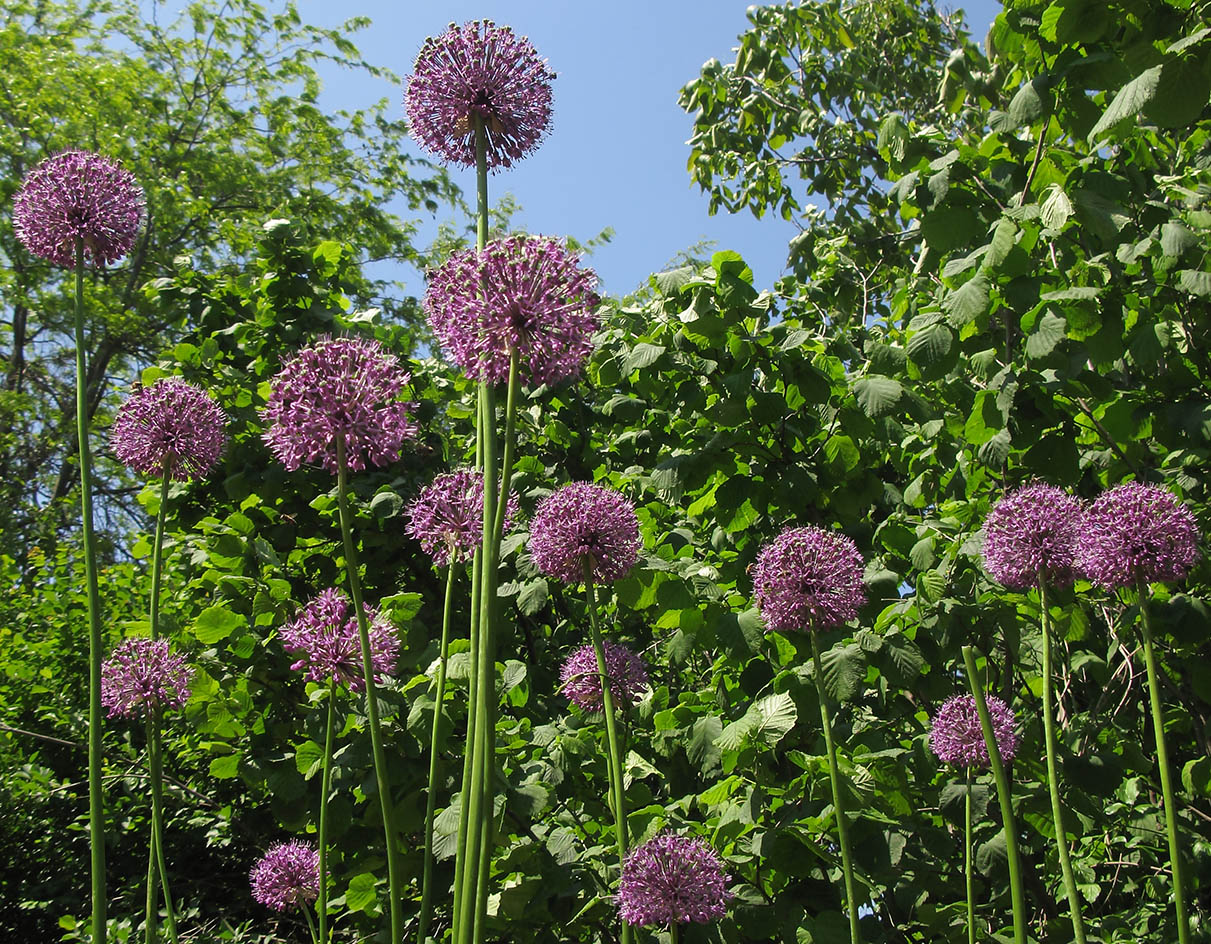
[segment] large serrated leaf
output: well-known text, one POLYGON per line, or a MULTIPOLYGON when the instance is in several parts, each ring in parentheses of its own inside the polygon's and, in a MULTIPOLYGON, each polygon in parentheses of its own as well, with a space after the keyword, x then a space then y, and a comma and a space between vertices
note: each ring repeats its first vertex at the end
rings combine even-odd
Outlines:
POLYGON ((867 661, 866 654, 856 642, 841 646, 835 646, 821 655, 824 686, 827 693, 838 702, 847 702, 857 694, 865 677, 867 661))
POLYGON ((1055 231, 1059 231, 1071 216, 1074 208, 1066 193, 1058 183, 1052 183, 1047 189, 1047 196, 1040 206, 1040 219, 1046 228, 1055 231))
POLYGON ((1028 336, 1025 346, 1025 350, 1028 357, 1035 358, 1043 357, 1051 353, 1059 342, 1065 337, 1066 329, 1066 320, 1048 309, 1037 322, 1035 330, 1028 336))
POLYGON ((919 366, 930 367, 937 365, 949 354, 954 338, 953 333, 947 325, 941 322, 937 322, 919 331, 914 332, 908 340, 906 345, 909 357, 919 366))
POLYGON ((644 342, 640 342, 627 354, 623 366, 623 374, 629 374, 636 370, 647 368, 656 362, 667 351, 664 346, 644 342))
POLYGON ((989 302, 989 282, 985 274, 979 273, 946 298, 942 304, 951 325, 960 327, 970 322, 987 311, 989 302))
POLYGON ((797 709, 793 700, 788 693, 784 692, 764 697, 753 706, 756 717, 756 722, 753 728, 753 736, 772 746, 776 745, 794 726, 797 720, 797 709))
POLYGON ((1178 272, 1178 285, 1187 292, 1202 297, 1211 296, 1211 272, 1187 269, 1178 272))
POLYGON ((903 391, 902 385, 898 381, 883 375, 873 374, 858 379, 854 385, 855 396, 867 415, 874 418, 890 411, 900 399, 903 391))
POLYGON ((221 604, 206 608, 195 618, 190 628, 191 634, 205 645, 212 645, 228 637, 237 628, 245 624, 245 619, 221 604))
POLYGON ((1136 117, 1154 97, 1159 87, 1163 65, 1158 65, 1146 70, 1119 89, 1112 101, 1088 135, 1089 142, 1094 143, 1104 136, 1106 132, 1122 121, 1136 117))

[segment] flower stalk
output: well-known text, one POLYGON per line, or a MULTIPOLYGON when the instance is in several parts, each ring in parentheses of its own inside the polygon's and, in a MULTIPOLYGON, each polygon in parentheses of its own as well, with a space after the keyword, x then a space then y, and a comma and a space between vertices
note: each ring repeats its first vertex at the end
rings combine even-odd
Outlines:
POLYGON ((969 765, 966 769, 964 853, 964 864, 966 891, 966 913, 969 944, 975 944, 976 939, 975 922, 975 909, 973 859, 973 810, 972 787, 972 769, 969 765))
POLYGON ((329 683, 324 754, 321 779, 321 792, 318 831, 318 893, 317 900, 318 940, 319 944, 328 944, 328 883, 327 850, 328 804, 331 787, 331 775, 335 722, 335 711, 337 679, 334 674, 329 683))

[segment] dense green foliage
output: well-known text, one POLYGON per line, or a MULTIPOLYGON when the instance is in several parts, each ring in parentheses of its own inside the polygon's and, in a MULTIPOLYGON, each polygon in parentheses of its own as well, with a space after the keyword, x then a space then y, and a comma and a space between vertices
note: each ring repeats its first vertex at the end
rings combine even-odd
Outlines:
MULTIPOLYGON (((709 63, 682 96, 695 121, 691 170, 719 207, 789 214, 804 226, 791 248, 792 274, 764 292, 734 252, 656 275, 642 295, 613 302, 582 381, 529 394, 521 410, 517 487, 525 514, 559 483, 591 478, 635 499, 646 547, 639 568, 607 594, 607 632, 643 650, 654 688, 628 718, 627 799, 637 841, 666 825, 698 831, 727 858, 737 896, 726 920, 685 932, 685 941, 846 942, 829 782, 807 636, 766 632, 752 606, 748 570, 760 547, 788 523, 842 528, 866 555, 869 603, 854 626, 825 634, 824 681, 833 698, 859 881, 870 897, 863 934, 874 943, 963 941, 962 773, 940 767, 926 744, 930 714, 961 684, 961 644, 983 651, 996 691, 1017 709, 1023 742, 1012 771, 1033 938, 1071 941, 1044 781, 1038 596, 1002 590, 981 568, 981 521, 1005 489, 1038 476, 1087 497, 1130 477, 1166 484, 1208 524, 1211 177, 1207 3, 1131 3, 1011 2, 992 28, 987 56, 930 6, 886 0, 852 9, 837 2, 755 8, 734 64, 709 63)), ((301 603, 342 577, 333 477, 317 470, 286 474, 261 444, 258 412, 280 360, 321 332, 363 332, 406 350, 408 327, 359 303, 359 249, 291 216, 262 228, 239 270, 186 259, 145 286, 139 305, 190 327, 143 376, 177 372, 214 390, 234 418, 224 466, 207 482, 175 489, 168 619, 203 672, 183 716, 168 725, 169 841, 187 926, 246 941, 256 932, 303 940, 297 918, 274 922, 247 897, 246 869, 269 842, 314 828, 323 716, 273 634, 301 603)), ((539 577, 527 555, 524 524, 506 540, 497 745, 499 821, 492 936, 502 940, 611 940, 613 852, 601 723, 569 708, 557 689, 561 659, 588 635, 582 593, 539 577)), ((1139 601, 1079 583, 1050 601, 1061 639, 1061 765, 1074 860, 1092 938, 1120 943, 1176 940, 1154 752, 1135 629, 1139 601)), ((404 647, 399 676, 382 694, 394 794, 415 915, 442 579, 403 533, 403 508, 421 483, 473 454, 470 385, 442 361, 415 361, 411 388, 423 434, 398 465, 353 477, 367 595, 394 615, 404 647)), ((0 934, 50 940, 60 916, 83 914, 81 756, 67 746, 4 733, 3 844, 18 851, 0 875, 0 934)), ((0 562, 4 724, 78 742, 83 734, 78 578, 69 553, 0 562)), ((1206 940, 1211 876, 1211 684, 1205 560, 1183 587, 1155 588, 1170 750, 1181 775, 1181 815, 1197 940, 1206 940)), ((377 800, 361 703, 346 699, 331 813, 339 940, 385 925, 377 800)), ((139 731, 110 728, 113 915, 139 915, 146 840, 139 731)), ((986 775, 976 785, 980 927, 1006 935, 1009 899, 999 818, 986 775)), ((466 671, 465 641, 454 644, 437 880, 450 882, 466 671)), ((143 540, 105 582, 113 637, 144 620, 143 540)))

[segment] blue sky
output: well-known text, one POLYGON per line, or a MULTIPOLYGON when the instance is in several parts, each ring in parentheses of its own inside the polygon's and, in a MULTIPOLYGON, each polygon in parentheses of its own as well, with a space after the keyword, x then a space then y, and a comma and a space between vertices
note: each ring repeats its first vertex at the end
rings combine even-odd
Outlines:
MULTIPOLYGON (((553 84, 554 112, 551 133, 541 147, 518 165, 489 177, 490 199, 510 191, 524 209, 514 224, 530 232, 589 239, 608 226, 616 231, 612 242, 598 249, 589 261, 601 278, 603 291, 619 295, 630 291, 683 250, 704 238, 741 253, 752 267, 758 286, 769 286, 782 271, 786 243, 796 230, 782 219, 755 219, 749 214, 708 216, 706 198, 690 181, 686 168, 691 118, 676 105, 679 91, 710 57, 733 62, 736 37, 746 29, 745 3, 725 0, 631 0, 586 4, 558 0, 446 0, 439 4, 402 3, 398 0, 304 0, 298 5, 304 20, 329 27, 351 16, 370 16, 373 26, 351 37, 367 60, 406 76, 425 37, 441 33, 449 22, 488 18, 528 37, 558 76, 553 84)), ((350 109, 389 96, 397 115, 403 115, 398 91, 387 83, 341 70, 325 69, 325 103, 350 109)), ((964 4, 972 34, 981 39, 1000 5, 996 0, 976 0, 964 4)), ((474 193, 474 172, 451 168, 455 179, 468 194, 474 193)), ((398 273, 409 295, 424 292, 415 272, 398 273)))

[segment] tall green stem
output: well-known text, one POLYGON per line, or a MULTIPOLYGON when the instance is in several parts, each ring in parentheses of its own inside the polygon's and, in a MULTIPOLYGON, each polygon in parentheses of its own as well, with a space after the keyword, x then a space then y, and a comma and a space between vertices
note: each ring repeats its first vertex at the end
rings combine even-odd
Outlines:
POLYGON ((153 840, 166 913, 165 923, 171 942, 177 944, 178 937, 164 851, 162 787, 162 762, 161 758, 159 712, 154 709, 147 718, 146 726, 149 755, 149 774, 152 802, 153 840))
POLYGON ((962 653, 970 687, 977 709, 991 767, 995 778, 1005 834, 1014 925, 1014 944, 1026 944, 1026 912, 1022 885, 1020 863, 1009 781, 1000 754, 980 678, 971 646, 962 646, 962 653))
POLYGON ((812 643, 814 673, 829 764, 831 786, 837 822, 838 835, 846 894, 851 944, 858 944, 861 940, 856 889, 852 864, 852 856, 836 750, 832 732, 828 701, 823 682, 823 673, 818 634, 814 629, 808 628, 812 643))
POLYGON ((422 897, 418 925, 418 944, 423 944, 426 938, 432 910, 433 852, 433 825, 436 807, 437 781, 441 748, 439 741, 446 683, 449 641, 449 633, 453 612, 455 578, 457 565, 454 556, 455 550, 452 546, 447 576, 438 671, 436 682, 434 716, 431 730, 430 759, 425 825, 425 841, 423 871, 422 897))
POLYGON ((144 940, 146 944, 152 944, 157 938, 157 927, 158 909, 157 904, 158 882, 156 851, 157 847, 153 828, 150 833, 148 863, 148 871, 146 883, 145 922, 144 940))
POLYGON ((101 670, 103 649, 92 503, 92 467, 88 425, 83 299, 83 241, 77 238, 75 248, 75 281, 74 322, 76 353, 76 401, 78 450, 81 488, 82 536, 86 574, 90 661, 88 762, 91 871, 91 924, 93 944, 104 944, 107 936, 106 921, 105 834, 102 769, 103 765, 102 736, 101 670))
POLYGON ((347 492, 347 469, 344 438, 338 434, 336 441, 338 476, 338 500, 347 571, 352 601, 358 624, 372 749, 385 838, 390 902, 391 944, 399 944, 402 940, 402 901, 399 882, 398 857, 392 820, 392 801, 381 734, 368 625, 364 609, 355 546, 353 542, 347 492))
POLYGON ((315 923, 305 903, 300 906, 309 929, 312 940, 316 944, 320 944, 315 923))
POLYGON ((336 677, 332 676, 329 685, 324 754, 323 758, 321 791, 318 832, 319 861, 318 865, 319 881, 317 912, 319 927, 318 936, 319 944, 328 944, 328 881, 327 846, 328 803, 331 787, 331 772, 335 723, 336 677))
POLYGON ((964 853, 966 889, 966 907, 969 944, 975 944, 976 938, 975 924, 974 879, 972 864, 973 828, 972 769, 968 765, 966 773, 965 814, 964 853))
POLYGON ((1085 944, 1085 931, 1082 918, 1079 894, 1071 864, 1060 794, 1057 758, 1057 741, 1055 727, 1055 709, 1053 695, 1053 644, 1049 613, 1046 582, 1041 572, 1039 578, 1039 590, 1043 639, 1043 714, 1048 782, 1056 839, 1057 850, 1069 905, 1074 937, 1077 944, 1085 944))
POLYGON ((1164 734, 1164 726, 1153 641, 1151 618, 1148 606, 1149 588, 1142 579, 1138 583, 1142 628, 1143 649, 1148 680, 1150 704, 1156 745, 1157 761, 1160 773, 1166 822, 1166 830, 1172 870, 1179 944, 1189 944, 1189 929, 1181 853, 1177 831, 1176 804, 1164 734))

